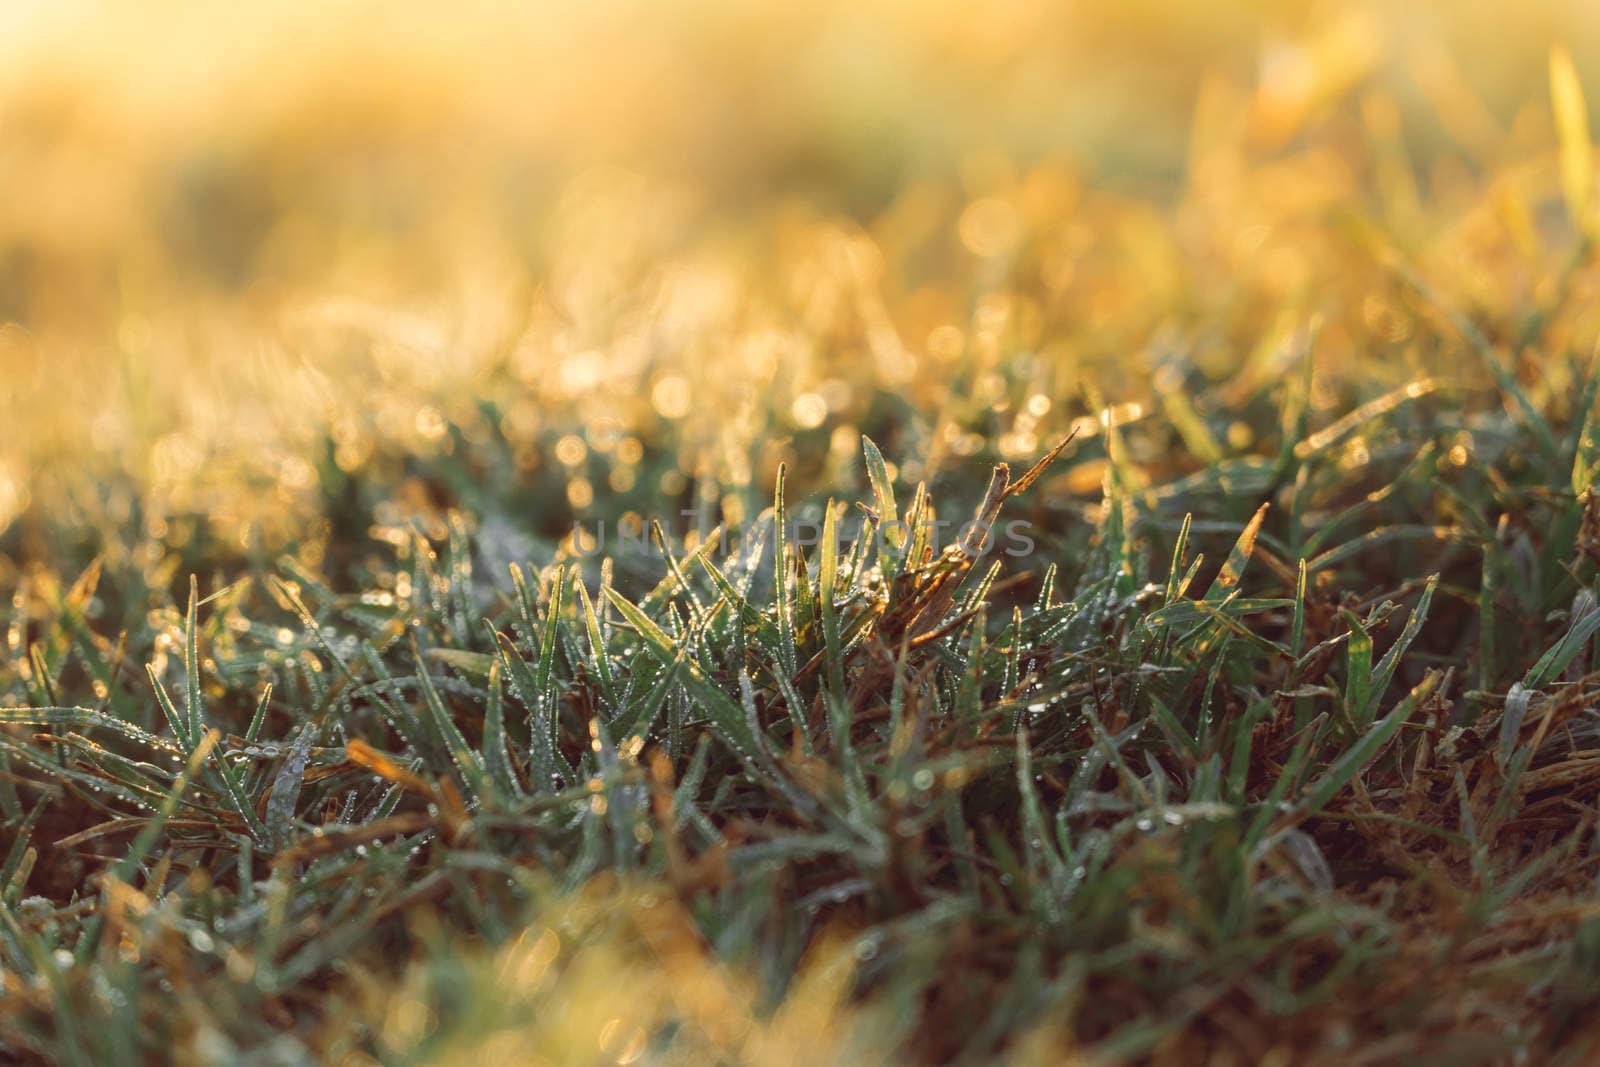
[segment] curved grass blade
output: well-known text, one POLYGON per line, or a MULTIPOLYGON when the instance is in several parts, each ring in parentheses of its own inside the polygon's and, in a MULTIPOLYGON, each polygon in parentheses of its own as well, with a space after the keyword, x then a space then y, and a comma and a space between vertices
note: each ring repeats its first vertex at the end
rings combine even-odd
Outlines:
POLYGON ((906 541, 906 529, 900 521, 892 482, 881 452, 869 436, 863 435, 862 442, 869 481, 873 492, 879 522, 878 531, 881 539, 878 556, 885 577, 894 577, 900 552, 906 541))
POLYGON ((1576 612, 1568 630, 1556 644, 1549 648, 1529 670, 1522 680, 1524 687, 1531 690, 1539 689, 1560 675, 1578 654, 1600 626, 1600 606, 1591 595, 1586 592, 1579 597, 1580 602, 1586 602, 1586 610, 1576 612))

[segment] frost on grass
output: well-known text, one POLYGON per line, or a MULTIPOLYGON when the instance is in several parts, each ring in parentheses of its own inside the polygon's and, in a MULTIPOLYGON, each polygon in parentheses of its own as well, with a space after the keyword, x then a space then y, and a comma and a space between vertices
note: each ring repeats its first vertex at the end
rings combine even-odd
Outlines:
MULTIPOLYGON (((866 524, 854 541, 802 545, 776 520, 755 552, 668 549, 658 582, 625 593, 592 557, 523 570, 500 592, 464 563, 469 538, 403 543, 387 565, 415 572, 412 596, 380 602, 289 564, 267 584, 242 583, 170 620, 172 658, 150 665, 143 687, 81 611, 128 579, 96 571, 29 625, 37 670, 19 682, 43 701, 0 711, 12 843, 4 867, 5 1041, 36 1054, 178 1040, 234 1054, 271 1040, 315 1050, 353 1044, 380 1058, 497 1045, 512 1007, 582 988, 597 960, 643 969, 646 991, 603 1026, 661 1054, 774 1048, 817 996, 837 1047, 936 1059, 1075 1040, 1121 1056, 1178 1043, 1214 1047, 1220 1010, 1271 1033, 1331 1042, 1342 1027, 1383 1026, 1426 1044, 1432 1007, 1397 995, 1421 965, 1519 1015, 1530 1043, 1559 1044, 1551 1010, 1535 1010, 1501 978, 1503 952, 1566 943, 1547 975, 1581 973, 1590 815, 1582 803, 1588 643, 1600 614, 1578 576, 1594 565, 1558 552, 1541 580, 1571 601, 1545 622, 1548 646, 1508 689, 1448 662, 1465 623, 1437 605, 1481 565, 1459 535, 1431 545, 1437 574, 1357 598, 1326 579, 1342 559, 1374 569, 1372 532, 1306 536, 1261 505, 1242 523, 1183 516, 1173 541, 1157 496, 1108 479, 1092 523, 1070 519, 1035 558, 987 560, 981 537, 937 549, 910 524, 895 544, 876 531, 902 519, 880 452, 865 441, 866 524), (638 932, 563 915, 646 894, 638 932), (755 1030, 682 1030, 718 995, 755 1030), (396 1023, 377 985, 395 982, 430 1026, 396 1023), (158 1021, 144 1005, 164 996, 182 1009, 158 1021), (523 976, 500 989, 495 968, 523 976)), ((984 524, 1051 492, 1052 469, 1084 446, 1069 439, 1016 479, 1000 464, 970 510, 984 524)), ((1543 495, 1552 523, 1586 529, 1591 499, 1543 495)), ((926 486, 914 487, 915 508, 937 511, 926 486)), ((780 477, 772 519, 790 506, 780 477)))
MULTIPOLYGON (((1578 45, 1550 59, 1549 91, 1502 132, 1440 52, 1391 85, 1356 14, 1261 65, 1261 85, 1212 80, 1183 102, 1169 188, 1154 197, 1038 151, 1056 135, 1056 33, 968 4, 982 25, 916 38, 972 84, 893 89, 917 120, 801 131, 768 115, 694 143, 726 165, 704 181, 587 169, 545 196, 511 194, 544 172, 495 140, 556 114, 519 144, 557 145, 589 128, 522 80, 593 87, 612 79, 517 63, 394 63, 415 101, 416 68, 483 103, 502 76, 509 110, 469 137, 446 102, 403 123, 365 96, 195 93, 183 115, 96 121, 65 84, 24 110, 3 160, 25 168, 28 210, 0 215, 1 347, 49 373, 7 377, 0 477, 0 1059, 45 1062, 963 1063, 1097 1061, 1594 1060, 1596 1038, 1597 564, 1594 164, 1578 45), (1049 105, 946 107, 994 78, 992 43, 1012 33, 1049 105), (428 292, 439 274, 473 296, 459 331, 414 308, 330 300, 330 291, 428 292), (396 147, 351 167, 322 165, 322 129, 396 147), (968 152, 969 122, 989 137, 1020 129, 1015 161, 968 152), (886 129, 927 156, 886 157, 886 129), (257 242, 194 242, 239 225, 257 242)), ((725 125, 751 101, 673 92, 675 61, 645 66, 651 99, 725 125)), ((811 55, 798 19, 762 63, 811 55)))

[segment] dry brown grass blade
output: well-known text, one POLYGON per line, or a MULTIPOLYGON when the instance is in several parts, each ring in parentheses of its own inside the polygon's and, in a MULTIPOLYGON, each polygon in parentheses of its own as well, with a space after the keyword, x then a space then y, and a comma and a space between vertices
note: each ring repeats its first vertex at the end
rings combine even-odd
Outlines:
POLYGON ((967 556, 974 558, 982 554, 987 546, 990 534, 1005 500, 1009 496, 1010 474, 1008 463, 999 463, 993 468, 990 481, 982 501, 976 510, 974 522, 965 526, 957 547, 967 556))
MULTIPOLYGON (((106 821, 56 840, 52 847, 69 849, 98 839, 126 831, 136 831, 149 823, 152 819, 145 817, 124 817, 106 821)), ((174 829, 210 829, 215 825, 210 820, 173 818, 166 821, 167 826, 174 829)))
POLYGON ((438 795, 433 783, 403 767, 391 758, 360 739, 351 739, 346 748, 347 757, 350 762, 420 795, 433 799, 438 795))
POLYGON ((1081 427, 1075 427, 1047 453, 1037 461, 1015 482, 1008 487, 1005 492, 1006 498, 1019 495, 1032 486, 1060 456, 1069 444, 1073 442, 1079 434, 1081 427))

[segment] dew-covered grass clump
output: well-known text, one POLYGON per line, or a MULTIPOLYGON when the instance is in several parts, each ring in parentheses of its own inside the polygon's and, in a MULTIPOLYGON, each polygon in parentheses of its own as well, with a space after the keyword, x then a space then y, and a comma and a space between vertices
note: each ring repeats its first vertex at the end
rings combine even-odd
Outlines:
POLYGON ((1598 44, 1586 22, 1552 49, 1542 3, 1512 26, 1470 4, 1437 22, 1384 6, 1190 12, 1149 0, 1100 14, 1035 5, 819 5, 806 15, 694 1, 668 11, 615 1, 592 11, 388 8, 380 16, 244 4, 240 25, 195 52, 186 15, 29 22, 0 77, 0 181, 35 198, 0 211, 0 1061, 83 1064, 1569 1063, 1600 1056, 1600 413, 1600 207, 1585 94, 1598 44))

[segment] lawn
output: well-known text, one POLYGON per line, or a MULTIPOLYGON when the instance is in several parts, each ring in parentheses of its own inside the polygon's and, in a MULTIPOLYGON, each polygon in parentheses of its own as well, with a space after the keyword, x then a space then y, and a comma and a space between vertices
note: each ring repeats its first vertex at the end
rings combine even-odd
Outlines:
POLYGON ((79 1064, 1591 1063, 1600 1053, 1600 494, 1600 205, 1587 100, 1600 96, 1600 21, 1569 4, 1282 5, 821 4, 791 11, 732 0, 589 5, 244 4, 227 26, 182 7, 28 3, 0 22, 0 815, 0 1061, 79 1064))

